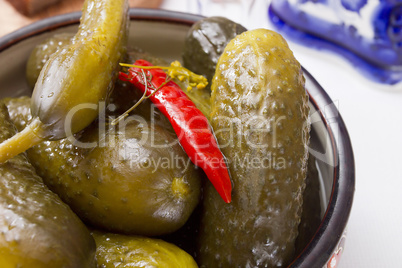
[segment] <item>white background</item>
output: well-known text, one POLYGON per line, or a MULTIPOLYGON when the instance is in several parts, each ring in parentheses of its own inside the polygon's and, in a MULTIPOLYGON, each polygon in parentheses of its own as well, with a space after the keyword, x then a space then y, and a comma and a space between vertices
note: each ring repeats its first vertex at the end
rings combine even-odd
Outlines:
MULTIPOLYGON (((327 51, 319 51, 288 42, 296 57, 306 69, 310 72, 326 91, 334 102, 338 102, 338 108, 347 126, 352 142, 355 155, 356 169, 356 189, 354 203, 348 226, 348 232, 345 249, 338 268, 381 267, 402 267, 402 83, 392 86, 386 86, 372 82, 359 73, 350 63, 339 56, 327 51)), ((247 13, 240 0, 201 0, 201 2, 210 2, 210 8, 199 9, 195 0, 165 0, 161 7, 164 9, 195 13, 207 16, 218 15, 226 17, 240 23, 249 29, 264 27, 274 29, 267 17, 267 11, 270 0, 255 0, 251 15, 247 13)), ((243 0, 243 5, 252 0, 243 0)))

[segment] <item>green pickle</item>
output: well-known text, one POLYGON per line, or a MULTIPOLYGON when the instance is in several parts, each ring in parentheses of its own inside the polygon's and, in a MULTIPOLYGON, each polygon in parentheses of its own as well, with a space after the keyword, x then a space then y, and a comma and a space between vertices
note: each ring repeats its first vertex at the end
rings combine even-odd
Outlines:
MULTIPOLYGON (((175 134, 156 125, 150 123, 141 117, 136 120, 131 116, 114 127, 110 126, 102 130, 102 124, 95 123, 73 137, 77 140, 65 139, 57 141, 46 141, 26 151, 31 162, 50 189, 57 193, 85 222, 97 227, 114 232, 154 236, 173 232, 183 226, 198 203, 200 196, 201 173, 191 162, 184 151, 178 143, 175 134)), ((9 99, 7 103, 11 117, 18 129, 24 128, 30 118, 29 107, 29 98, 23 97, 16 99, 9 99)))
POLYGON ((72 135, 83 129, 96 119, 99 113, 100 102, 106 102, 118 73, 118 64, 125 52, 125 46, 128 30, 128 0, 85 0, 80 25, 77 33, 72 40, 70 44, 52 54, 43 67, 36 82, 31 101, 31 110, 33 117, 30 125, 13 137, 0 144, 0 163, 15 155, 22 152, 44 140, 58 140, 72 135))
POLYGON ((113 81, 117 74, 118 63, 124 54, 127 35, 127 13, 128 5, 127 0, 85 0, 80 26, 70 45, 53 54, 44 66, 38 78, 32 97, 31 109, 33 117, 38 117, 42 123, 44 130, 42 134, 47 139, 59 139, 68 136, 67 130, 76 133, 90 124, 98 115, 98 106, 100 101, 105 101, 113 84, 113 81), (76 113, 71 114, 70 123, 68 116, 76 108, 76 113), (79 107, 85 103, 87 107, 79 107))
POLYGON ((242 32, 246 31, 246 28, 224 17, 213 16, 201 19, 192 25, 187 34, 185 41, 184 51, 182 57, 184 66, 194 72, 202 75, 206 77, 209 83, 206 89, 199 90, 193 89, 189 91, 184 89, 188 87, 186 84, 179 81, 175 81, 206 117, 210 120, 211 107, 210 100, 210 90, 211 83, 219 57, 220 57, 229 41, 242 32))
POLYGON ((187 68, 198 74, 204 75, 211 83, 218 60, 229 41, 239 34, 246 31, 246 28, 226 18, 214 16, 202 19, 196 22, 190 29, 187 34, 185 41, 184 51, 182 56, 184 65, 187 68))
POLYGON ((196 268, 198 267, 192 256, 173 244, 164 241, 159 239, 137 236, 127 236, 116 234, 96 232, 91 233, 95 239, 97 247, 96 251, 96 255, 98 263, 98 267, 105 268, 113 268, 117 267, 121 268, 138 267, 183 268, 196 268))
POLYGON ((26 76, 29 86, 34 87, 37 80, 43 67, 52 55, 57 51, 66 47, 71 44, 71 41, 74 36, 72 33, 63 33, 61 34, 57 34, 47 39, 40 44, 35 47, 31 53, 27 63, 26 70, 26 76))
POLYGON ((300 65, 294 57, 285 40, 277 33, 264 29, 257 29, 240 34, 228 44, 218 62, 212 85, 211 110, 211 123, 222 151, 226 157, 233 182, 232 204, 225 204, 209 183, 205 190, 197 256, 200 267, 286 267, 294 257, 296 239, 301 218, 303 196, 307 168, 309 133, 308 115, 309 111, 308 98, 304 86, 304 78, 300 65))
MULTIPOLYGON (((62 202, 59 197, 48 189, 27 159, 25 154, 21 154, 0 165, 0 267, 5 268, 36 268, 61 267, 65 268, 88 267, 96 267, 95 254, 95 243, 86 227, 67 205, 62 202)), ((3 102, 0 106, 0 141, 4 140, 15 134, 15 128, 11 122, 3 102)))

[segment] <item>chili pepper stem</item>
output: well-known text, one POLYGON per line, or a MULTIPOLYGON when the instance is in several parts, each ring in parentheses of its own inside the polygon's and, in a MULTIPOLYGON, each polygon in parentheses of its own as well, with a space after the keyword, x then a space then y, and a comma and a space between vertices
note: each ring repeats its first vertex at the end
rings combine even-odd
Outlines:
POLYGON ((42 127, 42 123, 40 122, 39 117, 30 123, 24 130, 20 132, 8 139, 0 143, 0 163, 4 163, 4 162, 34 146, 38 144, 44 140, 40 135, 38 135, 41 131, 42 127))
POLYGON ((170 66, 144 66, 132 64, 120 63, 120 66, 125 67, 134 68, 138 68, 142 70, 148 70, 159 69, 166 70, 167 74, 172 78, 176 78, 182 82, 187 79, 189 85, 186 90, 191 90, 194 86, 198 89, 204 89, 208 84, 206 77, 194 73, 181 65, 179 61, 173 61, 170 66))

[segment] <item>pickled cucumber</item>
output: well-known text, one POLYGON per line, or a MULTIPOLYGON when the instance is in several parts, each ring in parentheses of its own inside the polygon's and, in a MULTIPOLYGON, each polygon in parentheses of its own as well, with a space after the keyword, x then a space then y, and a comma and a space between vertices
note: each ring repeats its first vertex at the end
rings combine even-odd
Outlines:
POLYGON ((119 62, 124 55, 128 29, 128 0, 86 0, 83 7, 83 11, 79 28, 70 45, 54 53, 46 63, 41 72, 32 95, 31 113, 38 118, 42 124, 44 139, 56 140, 68 136, 68 132, 76 133, 86 127, 97 117, 99 110, 87 107, 78 109, 72 118, 68 121, 68 114, 80 104, 93 104, 97 106, 102 101, 106 100, 117 74, 119 62), (66 122, 70 124, 70 129, 66 129, 66 122))
POLYGON ((285 40, 277 33, 262 28, 243 33, 237 36, 228 44, 218 62, 212 86, 211 112, 211 122, 222 151, 227 158, 234 185, 231 204, 225 204, 214 191, 212 185, 207 185, 204 195, 202 221, 200 229, 198 259, 201 267, 279 267, 288 265, 294 256, 295 245, 301 213, 307 166, 309 133, 308 115, 309 111, 308 98, 304 86, 304 79, 300 65, 294 57, 285 40))
POLYGON ((44 65, 36 82, 31 101, 31 110, 33 117, 30 124, 23 130, 0 144, 0 163, 12 157, 45 140, 56 140, 71 136, 89 125, 98 117, 101 105, 108 97, 113 84, 113 80, 117 78, 120 58, 124 55, 128 29, 128 0, 85 0, 81 20, 78 31, 68 46, 55 52, 44 65))
MULTIPOLYGON (((21 154, 0 165, 0 267, 5 268, 35 268, 62 267, 66 268, 87 267, 95 267, 95 243, 89 232, 81 221, 59 197, 48 189, 28 161, 25 154, 21 154)), ((15 134, 15 128, 12 124, 8 115, 6 107, 1 102, 0 109, 0 137, 1 141, 15 134)))
POLYGON ((37 80, 42 69, 45 64, 54 53, 70 44, 72 39, 74 35, 70 33, 63 33, 61 34, 57 34, 47 39, 35 47, 31 53, 27 63, 26 70, 26 75, 28 83, 33 89, 37 80))
POLYGON ((159 239, 136 236, 126 236, 117 234, 105 233, 94 231, 92 234, 95 239, 97 247, 96 254, 99 268, 113 268, 117 267, 121 268, 138 267, 145 267, 178 268, 193 268, 198 267, 196 263, 192 257, 180 248, 174 245, 159 239))
MULTIPOLYGON (((106 127, 103 132, 101 124, 96 124, 75 135, 75 143, 66 138, 59 141, 47 141, 36 146, 27 151, 28 156, 39 175, 43 177, 46 184, 55 192, 88 224, 114 232, 145 235, 158 235, 170 233, 181 227, 187 220, 199 201, 200 193, 201 173, 191 162, 177 141, 177 137, 172 133, 141 119, 137 121, 130 117, 115 127, 106 127)), ((17 99, 12 99, 7 102, 11 117, 18 128, 23 128, 29 120, 29 97, 17 99), (22 111, 27 114, 21 116, 22 111)))
POLYGON ((196 73, 206 76, 206 77, 210 83, 215 72, 216 65, 220 56, 224 50, 229 41, 239 34, 247 30, 243 26, 223 17, 212 16, 214 17, 208 17, 200 20, 193 25, 188 32, 185 41, 185 45, 183 55, 183 60, 184 66, 196 73))

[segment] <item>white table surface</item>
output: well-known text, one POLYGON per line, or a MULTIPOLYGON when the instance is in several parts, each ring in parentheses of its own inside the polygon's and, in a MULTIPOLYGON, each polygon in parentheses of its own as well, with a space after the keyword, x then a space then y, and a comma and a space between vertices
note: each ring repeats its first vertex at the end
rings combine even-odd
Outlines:
MULTIPOLYGON (((397 267, 402 267, 402 127, 402 83, 392 86, 381 85, 370 81, 362 75, 347 61, 338 55, 325 51, 318 51, 288 42, 296 57, 301 63, 317 80, 337 105, 347 127, 351 138, 355 156, 356 168, 356 189, 352 211, 349 221, 345 249, 338 267, 342 268, 397 267)), ((164 9, 195 13, 207 16, 218 15, 226 17, 240 23, 249 29, 264 27, 274 29, 267 17, 267 10, 270 0, 255 0, 252 15, 248 16, 245 9, 233 8, 233 4, 227 3, 219 5, 209 10, 200 10, 195 1, 185 0, 165 0, 161 7, 164 9)), ((221 0, 209 0, 216 2, 226 2, 221 0)))

